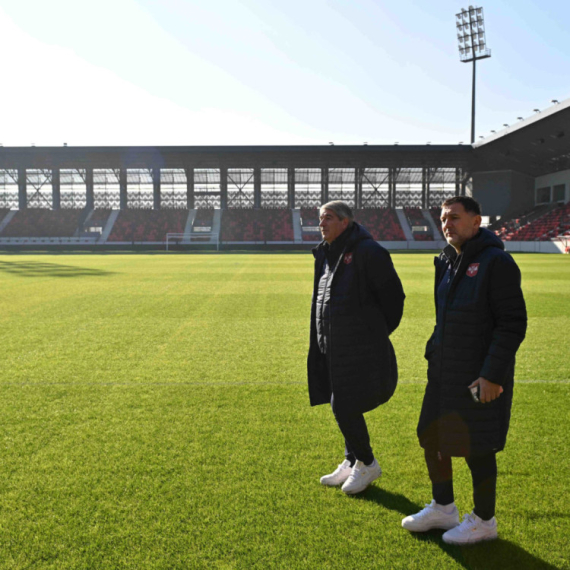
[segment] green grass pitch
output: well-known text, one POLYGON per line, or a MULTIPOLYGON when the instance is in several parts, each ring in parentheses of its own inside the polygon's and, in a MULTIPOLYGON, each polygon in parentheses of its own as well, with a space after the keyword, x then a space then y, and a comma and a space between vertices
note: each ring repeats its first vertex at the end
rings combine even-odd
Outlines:
MULTIPOLYGON (((173 254, 169 255, 0 255, 0 396, 0 568, 106 569, 125 568, 441 569, 570 568, 569 448, 570 422, 570 256, 517 255, 529 314, 529 333, 519 353, 512 424, 506 451, 499 455, 498 518, 500 541, 463 549, 442 544, 440 532, 412 536, 400 527, 400 520, 430 501, 430 489, 415 431, 425 380, 424 344, 434 326, 432 254, 393 254, 407 297, 403 323, 393 336, 400 367, 400 384, 392 401, 367 415, 374 449, 385 474, 360 496, 346 497, 339 489, 321 487, 318 478, 342 461, 342 442, 329 407, 309 408, 305 370, 313 266, 311 254, 173 254)), ((462 460, 455 460, 456 501, 461 512, 472 511, 470 474, 462 460)))

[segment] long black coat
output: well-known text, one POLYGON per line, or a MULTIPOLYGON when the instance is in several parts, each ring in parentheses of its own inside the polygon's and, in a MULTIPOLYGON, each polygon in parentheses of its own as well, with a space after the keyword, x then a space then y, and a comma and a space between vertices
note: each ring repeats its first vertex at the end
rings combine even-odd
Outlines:
POLYGON ((388 252, 376 242, 361 225, 354 223, 342 241, 344 247, 337 254, 338 262, 327 291, 328 337, 331 346, 326 355, 327 366, 323 366, 324 357, 317 346, 316 305, 318 283, 323 271, 326 255, 326 247, 324 242, 314 249, 315 265, 314 287, 311 312, 310 341, 308 360, 308 386, 311 406, 330 403, 332 386, 336 407, 359 412, 369 411, 388 400, 394 392, 397 382, 397 365, 395 355, 389 336, 399 323, 403 312, 404 292, 388 252))
POLYGON ((460 262, 442 307, 438 307, 438 287, 444 276, 449 264, 456 262, 457 254, 452 246, 447 246, 439 257, 434 260, 436 269, 435 292, 437 323, 433 334, 427 343, 425 356, 428 361, 428 380, 418 427, 418 436, 422 447, 436 450, 447 456, 467 456, 499 451, 504 448, 509 424, 513 393, 515 355, 525 336, 527 319, 519 269, 511 256, 505 252, 502 241, 490 231, 483 229, 464 245, 460 262), (498 399, 486 404, 472 402, 467 386, 480 377, 501 385, 504 391, 498 399))

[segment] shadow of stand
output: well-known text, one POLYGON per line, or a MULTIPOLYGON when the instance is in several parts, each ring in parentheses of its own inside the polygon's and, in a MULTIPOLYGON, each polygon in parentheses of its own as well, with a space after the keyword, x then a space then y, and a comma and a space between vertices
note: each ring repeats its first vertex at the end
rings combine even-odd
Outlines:
POLYGON ((0 261, 0 272, 3 272, 25 277, 63 277, 67 278, 74 277, 95 277, 112 275, 115 272, 106 271, 97 269, 53 263, 29 261, 24 262, 0 261))
MULTIPOLYGON (((449 556, 468 570, 521 570, 525 569, 540 570, 556 569, 557 567, 540 559, 513 543, 502 539, 463 547, 445 544, 442 540, 443 530, 435 530, 424 533, 409 533, 412 539, 423 542, 428 542, 436 545, 449 556)), ((399 512, 404 516, 420 511, 424 506, 413 502, 403 495, 390 492, 379 487, 371 486, 364 493, 354 496, 354 500, 363 500, 372 501, 390 510, 399 512)))

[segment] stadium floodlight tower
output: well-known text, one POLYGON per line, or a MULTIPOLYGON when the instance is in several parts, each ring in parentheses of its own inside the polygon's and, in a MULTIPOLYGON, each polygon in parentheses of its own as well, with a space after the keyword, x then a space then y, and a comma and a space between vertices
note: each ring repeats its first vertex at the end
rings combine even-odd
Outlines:
POLYGON ((459 44, 460 60, 465 63, 473 62, 472 96, 471 131, 471 142, 473 145, 475 138, 475 96, 476 74, 476 61, 482 59, 491 57, 491 52, 486 46, 485 32, 483 14, 483 8, 470 6, 468 9, 462 9, 460 13, 456 14, 456 25, 459 44))

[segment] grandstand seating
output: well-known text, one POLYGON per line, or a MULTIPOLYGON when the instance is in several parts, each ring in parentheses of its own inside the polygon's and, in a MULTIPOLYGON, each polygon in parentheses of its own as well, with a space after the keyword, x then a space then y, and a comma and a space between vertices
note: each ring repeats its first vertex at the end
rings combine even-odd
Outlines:
POLYGON ((322 234, 318 231, 307 231, 303 228, 319 228, 319 208, 301 208, 300 213, 302 232, 302 237, 303 241, 312 242, 318 242, 322 241, 322 234))
MULTIPOLYGON (((358 209, 354 210, 355 220, 366 228, 371 234, 375 240, 384 241, 405 241, 405 236, 398 219, 395 210, 386 208, 380 209, 358 209)), ((319 222, 318 216, 319 214, 319 209, 301 209, 301 218, 303 227, 318 226, 319 222)), ((321 241, 321 234, 314 232, 303 232, 303 241, 321 241)))
POLYGON ((199 228, 197 227, 206 228, 210 228, 209 232, 213 225, 214 209, 199 209, 196 211, 196 215, 193 222, 193 228, 199 228))
POLYGON ((509 219, 503 217, 488 226, 486 228, 494 232, 503 240, 509 241, 509 237, 522 227, 536 220, 554 208, 553 204, 536 206, 528 210, 521 214, 517 214, 509 219))
MULTIPOLYGON (((112 209, 94 210, 86 223, 82 223, 87 210, 73 209, 48 210, 31 208, 18 211, 0 234, 4 238, 50 238, 97 237, 100 230, 92 236, 85 233, 88 228, 105 228, 112 209)), ((220 240, 226 242, 294 242, 293 219, 291 209, 279 209, 227 209, 222 211, 220 240)), ((107 242, 163 242, 167 233, 184 233, 189 210, 169 209, 159 210, 143 209, 120 210, 107 242)), ((559 236, 570 236, 570 203, 565 205, 544 205, 536 207, 510 220, 501 219, 489 226, 504 241, 546 241, 559 236)), ((375 240, 382 241, 405 241, 405 236, 394 208, 354 209, 356 220, 369 230, 375 240)), ((319 230, 319 208, 301 208, 300 216, 303 241, 317 243, 322 239, 319 231, 310 231, 310 227, 319 230)), ((213 229, 215 209, 197 209, 193 224, 194 240, 200 241, 200 227, 206 233, 213 229)), ((432 226, 428 232, 414 232, 414 239, 420 241, 444 238, 440 232, 440 208, 431 208, 429 211, 439 231, 434 237, 432 226)), ((422 210, 418 208, 403 208, 411 227, 427 225, 422 210)), ((0 210, 0 222, 11 211, 5 208, 0 210)), ((209 241, 211 236, 205 235, 202 240, 209 241)))
POLYGON ((406 239, 396 213, 394 209, 386 208, 380 209, 358 209, 354 211, 356 221, 363 225, 371 234, 374 239, 380 241, 405 241, 406 239))
POLYGON ((539 217, 512 231, 506 233, 502 238, 506 241, 546 241, 564 234, 570 230, 570 202, 566 204, 558 206, 539 217))
POLYGON ((406 207, 404 211, 413 234, 414 240, 421 241, 426 241, 433 240, 433 234, 428 222, 424 217, 421 208, 410 208, 406 207), (427 232, 414 231, 413 228, 418 226, 429 227, 427 232))
POLYGON ((1 234, 2 237, 12 237, 16 238, 31 237, 72 237, 78 228, 83 210, 79 209, 62 209, 58 210, 38 209, 30 209, 18 210, 13 218, 4 229, 1 234))
POLYGON ((227 209, 222 212, 221 241, 293 241, 294 237, 291 209, 227 209))
POLYGON ((437 207, 429 208, 429 212, 433 219, 438 230, 439 235, 434 237, 436 237, 436 239, 443 239, 443 234, 441 230, 441 208, 437 207))
POLYGON ((130 209, 121 211, 108 238, 108 242, 160 242, 165 241, 167 233, 183 233, 188 216, 188 210, 182 209, 165 209, 161 210, 143 209, 130 209))

